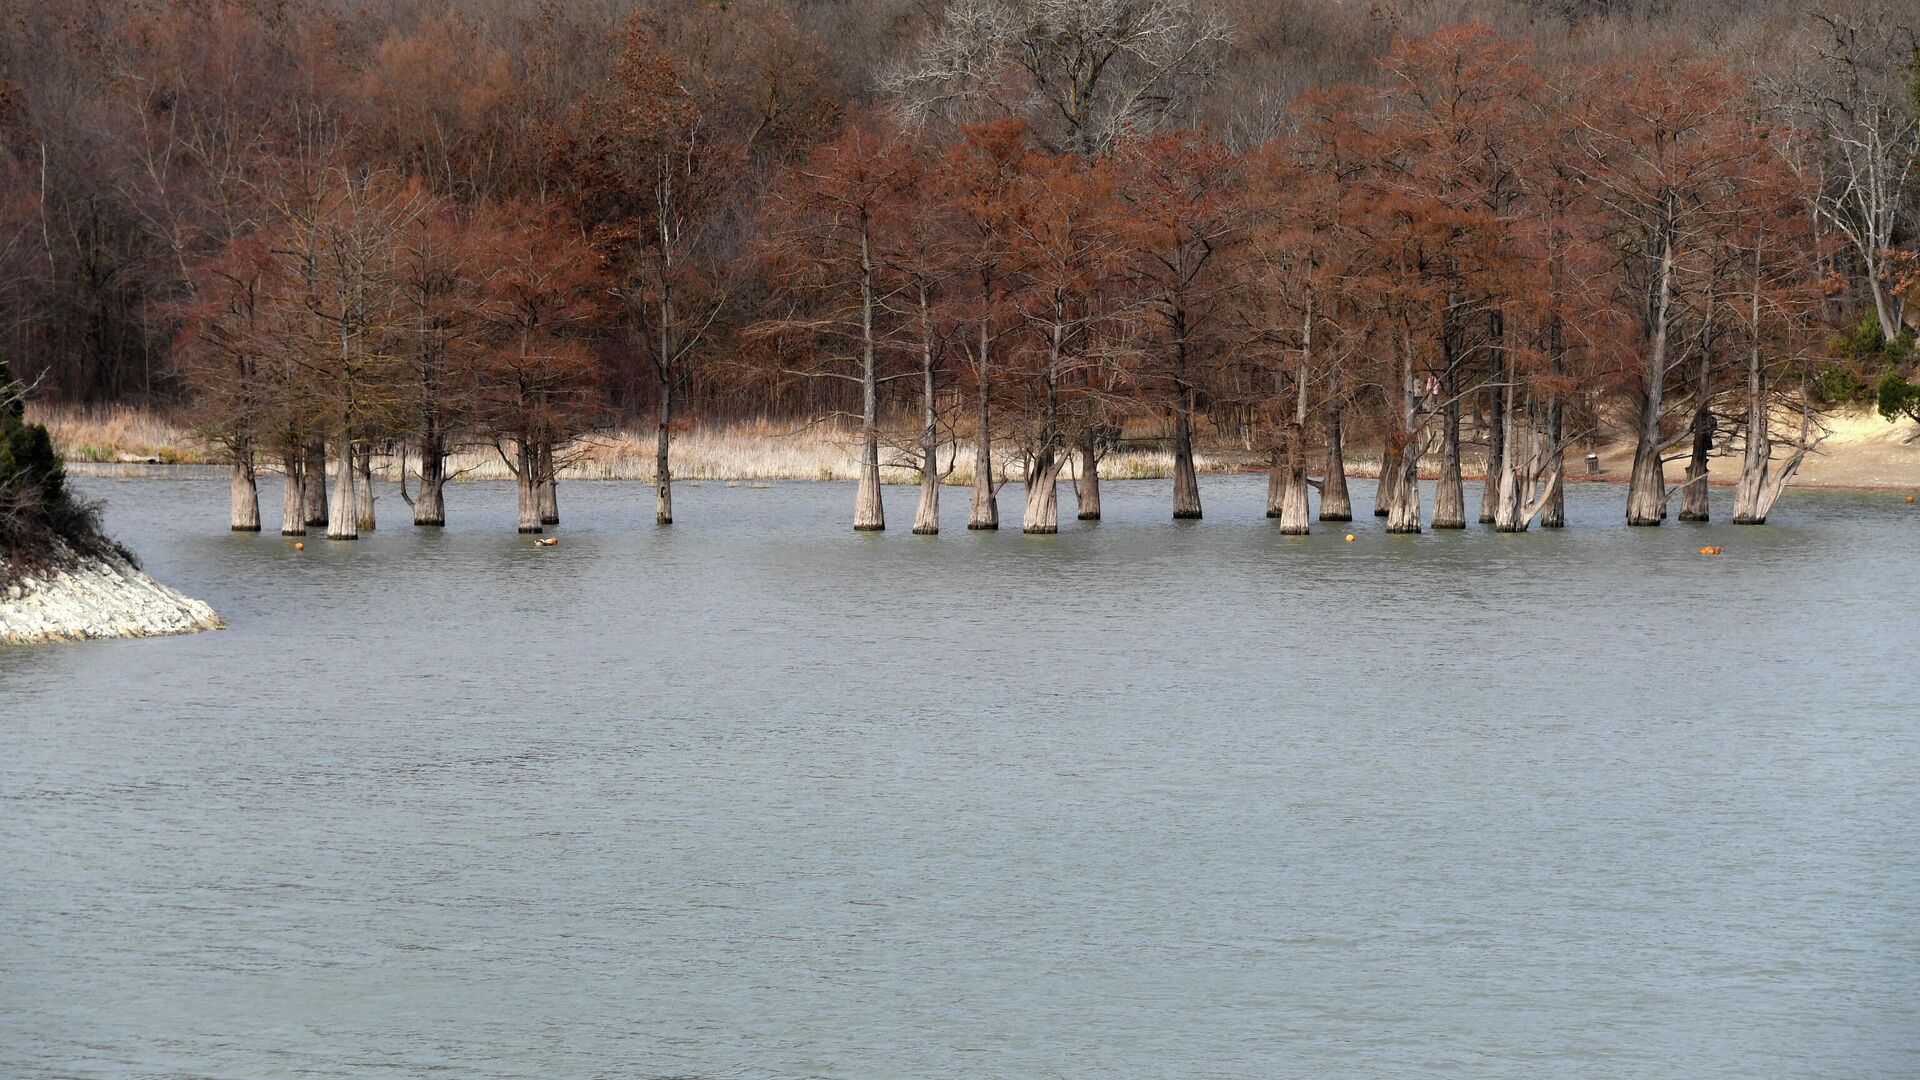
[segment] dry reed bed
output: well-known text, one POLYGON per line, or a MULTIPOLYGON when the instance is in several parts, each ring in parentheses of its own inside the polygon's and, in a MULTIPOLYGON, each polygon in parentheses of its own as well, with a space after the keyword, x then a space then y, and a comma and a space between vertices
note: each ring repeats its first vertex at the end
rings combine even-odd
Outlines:
MULTIPOLYGON (((804 480, 851 481, 858 479, 857 441, 846 430, 816 426, 795 431, 762 421, 702 426, 675 435, 671 452, 675 479, 693 481, 804 480)), ((45 424, 62 457, 75 462, 155 462, 163 464, 218 463, 223 456, 184 425, 159 412, 127 406, 54 407, 30 405, 28 421, 45 424)), ((564 480, 654 480, 654 431, 636 429, 589 436, 578 441, 565 456, 564 480)), ((1112 451, 1102 459, 1101 475, 1109 479, 1161 479, 1172 475, 1172 454, 1164 450, 1129 449, 1112 451)), ((512 475, 494 447, 468 447, 452 457, 449 468, 460 480, 509 479, 512 475)), ((965 442, 942 449, 941 464, 947 484, 970 485, 973 481, 973 447, 965 442)), ((898 454, 882 448, 882 481, 893 485, 918 483, 918 472, 898 454)), ((1199 452, 1195 466, 1203 473, 1231 472, 1244 467, 1244 459, 1199 452)), ((398 479, 398 455, 376 458, 376 468, 389 479, 398 479)), ((999 457, 1000 475, 1017 479, 1023 475, 1018 458, 999 457)), ((273 462, 262 462, 262 471, 271 471, 273 462)))
MULTIPOLYGON (((815 481, 856 481, 859 474, 857 443, 842 432, 814 429, 792 434, 766 434, 751 426, 736 427, 714 425, 675 435, 671 448, 674 479, 692 481, 802 480, 815 481)), ((651 431, 628 431, 580 439, 567 455, 561 479, 653 481, 655 436, 651 431)), ((1160 479, 1172 476, 1171 452, 1128 449, 1111 452, 1101 459, 1101 476, 1107 479, 1160 479)), ((490 447, 465 450, 450 459, 450 470, 463 479, 507 479, 512 476, 497 451, 490 447)), ((941 448, 940 465, 946 485, 972 485, 974 448, 965 443, 941 448)), ((919 472, 899 454, 882 447, 882 483, 918 484, 919 472)), ((1229 457, 1196 453, 1196 469, 1206 473, 1235 472, 1244 464, 1229 457)), ((1020 459, 996 456, 1000 478, 1023 477, 1020 459)), ((387 476, 396 475, 398 457, 381 465, 387 476)))
POLYGON ((78 407, 51 407, 29 402, 26 421, 45 425, 59 453, 68 461, 95 462, 149 461, 172 464, 200 463, 217 460, 189 429, 157 411, 122 405, 78 407))

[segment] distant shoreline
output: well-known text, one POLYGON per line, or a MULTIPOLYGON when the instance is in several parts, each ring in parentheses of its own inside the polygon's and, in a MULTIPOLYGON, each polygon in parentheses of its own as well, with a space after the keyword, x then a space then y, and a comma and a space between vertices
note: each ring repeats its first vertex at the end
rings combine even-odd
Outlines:
MULTIPOLYGON (((822 426, 796 428, 763 421, 707 424, 674 435, 673 458, 675 481, 741 483, 785 481, 851 482, 858 478, 853 439, 849 432, 822 426)), ((30 408, 29 418, 46 424, 72 475, 125 478, 181 476, 178 470, 205 468, 224 476, 224 466, 183 427, 152 410, 115 407, 95 410, 30 408)), ((1920 491, 1920 425, 1888 423, 1866 409, 1831 416, 1832 435, 1806 460, 1791 486, 1807 490, 1920 491)), ((562 468, 561 479, 653 482, 654 436, 652 430, 628 429, 592 436, 576 445, 572 463, 562 468)), ((1171 477, 1172 455, 1143 438, 1103 456, 1102 480, 1156 480, 1171 477)), ((1585 472, 1585 447, 1568 451, 1566 482, 1625 482, 1632 461, 1630 444, 1597 445, 1600 473, 1585 472)), ((1198 472, 1213 475, 1265 472, 1258 455, 1237 442, 1203 440, 1195 456, 1198 472)), ((511 474, 491 447, 461 451, 449 463, 456 480, 506 480, 511 474)), ((943 451, 941 464, 947 486, 969 486, 973 448, 962 442, 943 451)), ((1377 479, 1380 462, 1357 439, 1348 445, 1347 476, 1356 479, 1377 479)), ((918 484, 918 471, 901 463, 883 446, 882 482, 891 485, 918 484)), ((1723 488, 1737 482, 1739 457, 1724 454, 1710 459, 1710 485, 1723 488)), ((1470 446, 1463 454, 1463 480, 1469 485, 1483 482, 1482 454, 1470 446)), ((397 481, 398 455, 375 458, 375 475, 397 481)), ((1422 462, 1421 479, 1435 480, 1438 462, 1431 455, 1422 462)), ((1001 463, 1007 482, 1020 482, 1018 463, 1001 463)), ((1678 482, 1684 462, 1668 464, 1669 482, 1678 482)), ((273 475, 272 461, 262 461, 261 474, 273 475)), ((1061 477, 1070 484, 1077 461, 1061 477)))

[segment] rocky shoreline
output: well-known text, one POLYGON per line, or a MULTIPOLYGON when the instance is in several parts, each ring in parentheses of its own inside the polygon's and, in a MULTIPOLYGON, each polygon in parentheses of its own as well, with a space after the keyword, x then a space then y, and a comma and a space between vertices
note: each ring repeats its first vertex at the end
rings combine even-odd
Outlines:
POLYGON ((26 573, 0 593, 0 643, 11 644, 171 635, 223 628, 226 624, 210 606, 160 583, 119 556, 90 556, 65 559, 46 571, 26 573))

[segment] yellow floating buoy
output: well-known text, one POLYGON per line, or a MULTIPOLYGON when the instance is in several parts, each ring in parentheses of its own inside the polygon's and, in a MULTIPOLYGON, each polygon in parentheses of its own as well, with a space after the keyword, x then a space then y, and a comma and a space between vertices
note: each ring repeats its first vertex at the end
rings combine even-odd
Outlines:
POLYGON ((558 537, 552 537, 548 538, 538 539, 535 542, 536 546, 547 547, 557 545, 558 541, 558 537))
POLYGON ((1355 541, 1356 538, 1354 534, 1348 533, 1345 537, 1345 541, 1350 543, 1355 541))
POLYGON ((304 550, 304 542, 297 542, 294 544, 294 548, 296 551, 300 551, 304 550))

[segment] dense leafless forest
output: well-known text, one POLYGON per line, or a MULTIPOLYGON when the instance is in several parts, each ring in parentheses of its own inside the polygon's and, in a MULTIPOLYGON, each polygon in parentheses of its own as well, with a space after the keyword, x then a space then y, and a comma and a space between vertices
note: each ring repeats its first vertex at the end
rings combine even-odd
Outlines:
POLYGON ((1025 476, 1024 529, 1056 529, 1056 478, 1073 465, 1080 517, 1099 517, 1098 461, 1130 423, 1156 424, 1174 453, 1173 516, 1201 516, 1195 433, 1233 433, 1271 461, 1269 513, 1290 531, 1349 515, 1342 446, 1361 438, 1385 456, 1377 511, 1393 532, 1465 526, 1471 509, 1503 531, 1559 525, 1565 448, 1604 427, 1634 442, 1629 522, 1705 516, 1707 455, 1742 454, 1735 520, 1761 522, 1819 431, 1818 409, 1848 397, 1920 412, 1912 368, 1920 15, 1898 0, 1795 2, 1039 0, 662 2, 612 0, 0 0, 0 346, 36 394, 64 402, 136 401, 182 410, 233 458, 233 527, 259 528, 256 472, 286 473, 283 532, 323 523, 340 539, 371 523, 371 457, 400 455, 417 524, 441 523, 449 456, 490 446, 518 476, 523 531, 557 520, 554 480, 583 433, 642 418, 657 430, 657 518, 672 521, 672 435, 692 423, 731 417, 843 418, 862 434, 856 528, 882 528, 881 455, 923 466, 916 531, 937 530, 942 461, 963 445, 974 461, 969 525, 999 527, 997 476, 1025 476), (1416 471, 1423 457, 1440 462, 1436 504, 1423 512, 1416 471), (1462 461, 1470 446, 1487 462, 1480 499, 1468 499, 1462 461))

